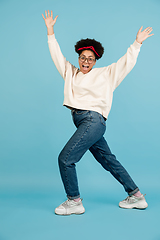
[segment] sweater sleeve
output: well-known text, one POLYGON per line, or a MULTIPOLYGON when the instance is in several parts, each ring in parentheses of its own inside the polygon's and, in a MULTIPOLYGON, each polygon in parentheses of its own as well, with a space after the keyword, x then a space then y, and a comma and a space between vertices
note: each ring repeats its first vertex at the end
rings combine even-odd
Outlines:
POLYGON ((48 43, 49 49, 51 56, 52 59, 56 67, 63 79, 65 79, 66 72, 68 67, 68 65, 72 65, 67 61, 66 62, 66 58, 63 55, 60 48, 58 43, 56 39, 54 34, 52 35, 48 35, 48 43))
POLYGON ((139 43, 135 40, 133 44, 129 47, 126 54, 122 57, 115 63, 112 64, 108 67, 110 68, 109 70, 111 75, 113 90, 114 91, 122 81, 133 68, 135 66, 139 52, 140 52, 140 48, 142 44, 139 43))

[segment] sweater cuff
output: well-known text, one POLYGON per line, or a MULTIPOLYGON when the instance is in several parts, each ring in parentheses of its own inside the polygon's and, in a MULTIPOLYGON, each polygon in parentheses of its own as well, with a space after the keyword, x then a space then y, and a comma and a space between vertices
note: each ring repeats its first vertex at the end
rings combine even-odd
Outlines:
POLYGON ((133 44, 133 46, 137 49, 141 49, 139 48, 143 45, 139 43, 135 40, 133 44))
POLYGON ((51 35, 47 35, 48 39, 48 42, 50 42, 54 40, 55 40, 55 34, 51 35))

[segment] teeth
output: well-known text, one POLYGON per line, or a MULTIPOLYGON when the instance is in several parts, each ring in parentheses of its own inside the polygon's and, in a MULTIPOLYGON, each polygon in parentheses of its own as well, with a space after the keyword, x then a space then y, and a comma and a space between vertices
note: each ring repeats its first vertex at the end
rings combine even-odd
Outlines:
POLYGON ((81 65, 84 67, 89 68, 89 66, 81 65))

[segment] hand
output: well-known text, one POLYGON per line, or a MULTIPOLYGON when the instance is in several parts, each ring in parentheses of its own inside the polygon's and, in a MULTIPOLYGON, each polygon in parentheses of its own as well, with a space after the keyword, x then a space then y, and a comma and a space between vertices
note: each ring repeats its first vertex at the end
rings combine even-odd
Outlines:
POLYGON ((149 34, 153 31, 152 27, 148 27, 142 31, 143 25, 139 30, 136 37, 137 42, 140 42, 138 43, 143 44, 141 43, 149 37, 153 36, 155 34, 149 34))
POLYGON ((53 27, 55 24, 58 17, 58 14, 53 20, 53 13, 51 10, 51 16, 49 11, 48 9, 48 14, 47 16, 47 11, 45 11, 45 13, 46 19, 42 13, 42 16, 45 22, 47 29, 49 29, 53 28, 53 27))

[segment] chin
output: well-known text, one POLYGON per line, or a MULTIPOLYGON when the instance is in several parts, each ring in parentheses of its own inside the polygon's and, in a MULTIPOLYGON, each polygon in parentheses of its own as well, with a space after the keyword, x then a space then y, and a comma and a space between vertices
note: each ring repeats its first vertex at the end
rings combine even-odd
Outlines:
POLYGON ((80 71, 84 74, 85 74, 91 71, 91 69, 83 70, 85 69, 80 69, 80 71))

